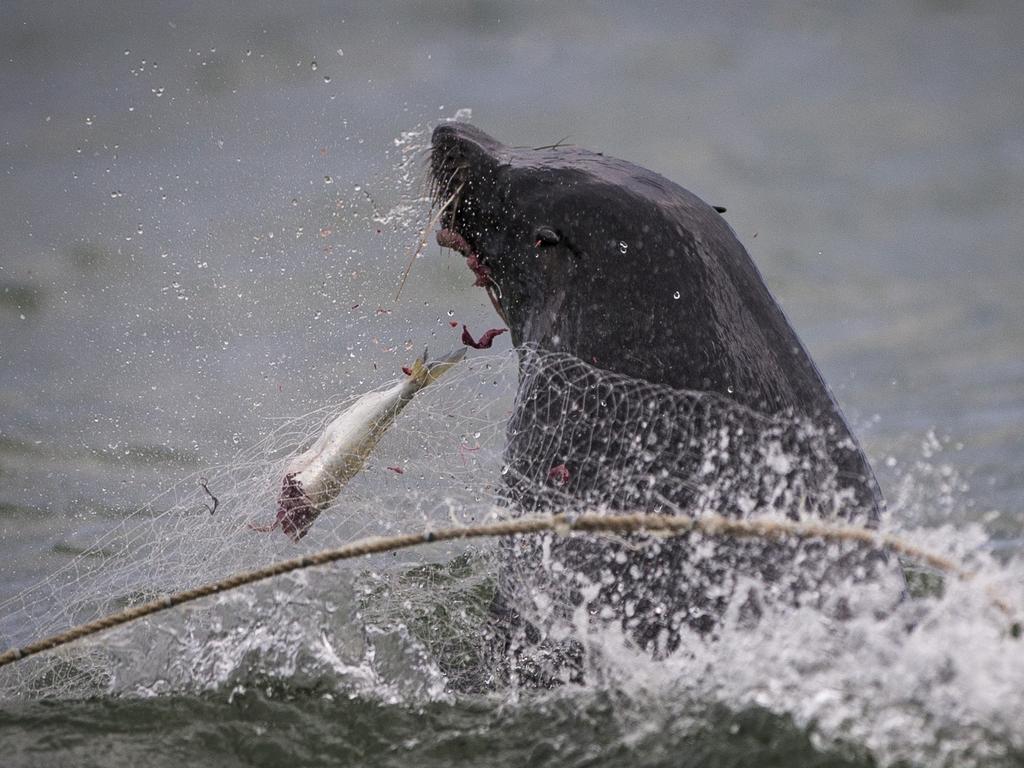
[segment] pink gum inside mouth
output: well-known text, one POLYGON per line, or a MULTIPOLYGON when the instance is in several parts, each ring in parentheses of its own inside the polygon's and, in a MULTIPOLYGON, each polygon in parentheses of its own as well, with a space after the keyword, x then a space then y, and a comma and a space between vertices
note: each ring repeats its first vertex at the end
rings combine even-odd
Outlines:
POLYGON ((492 303, 497 313, 507 324, 508 321, 497 295, 497 286, 492 276, 488 266, 480 262, 479 257, 462 235, 448 228, 443 228, 436 232, 436 240, 438 245, 456 250, 463 254, 466 258, 467 264, 476 277, 474 286, 485 288, 492 303))
POLYGON ((462 235, 448 228, 443 228, 436 233, 436 240, 438 245, 456 250, 463 254, 467 260, 467 264, 476 276, 475 286, 486 287, 493 283, 488 267, 481 263, 478 256, 462 235))
POLYGON ((459 234, 448 228, 440 229, 436 234, 436 240, 438 245, 459 251, 468 257, 472 250, 465 238, 459 234))

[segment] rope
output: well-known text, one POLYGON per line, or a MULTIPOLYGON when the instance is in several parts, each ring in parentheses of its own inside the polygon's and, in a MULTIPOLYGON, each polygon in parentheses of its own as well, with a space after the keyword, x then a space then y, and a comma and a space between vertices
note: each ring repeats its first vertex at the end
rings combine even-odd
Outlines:
MULTIPOLYGON (((758 538, 774 540, 790 537, 865 544, 883 548, 962 579, 971 579, 974 574, 949 558, 920 548, 894 536, 851 525, 831 525, 818 521, 794 521, 786 519, 731 519, 713 513, 696 518, 685 515, 633 514, 608 515, 586 514, 575 516, 560 515, 533 517, 385 537, 369 537, 335 548, 286 560, 255 570, 234 575, 219 581, 168 595, 112 614, 0 654, 0 667, 169 609, 173 607, 291 572, 358 557, 404 549, 435 542, 510 536, 552 531, 559 534, 575 532, 609 532, 613 533, 650 532, 673 536, 691 532, 736 538, 758 538)), ((990 594, 994 605, 1011 619, 1015 612, 1000 597, 990 594)), ((1013 622, 1010 633, 1017 638, 1021 635, 1020 622, 1013 622)))

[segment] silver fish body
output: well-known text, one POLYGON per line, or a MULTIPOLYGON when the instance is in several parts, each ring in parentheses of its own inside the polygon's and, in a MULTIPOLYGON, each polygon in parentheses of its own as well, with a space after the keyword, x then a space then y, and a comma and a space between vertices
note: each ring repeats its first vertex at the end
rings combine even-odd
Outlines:
POLYGON ((297 541, 303 537, 318 515, 332 504, 342 489, 363 467, 370 454, 401 412, 418 392, 435 381, 463 358, 467 350, 463 348, 433 362, 426 363, 426 353, 416 361, 407 377, 386 390, 366 393, 329 424, 314 445, 288 463, 279 497, 277 519, 272 528, 280 525, 283 531, 297 541))

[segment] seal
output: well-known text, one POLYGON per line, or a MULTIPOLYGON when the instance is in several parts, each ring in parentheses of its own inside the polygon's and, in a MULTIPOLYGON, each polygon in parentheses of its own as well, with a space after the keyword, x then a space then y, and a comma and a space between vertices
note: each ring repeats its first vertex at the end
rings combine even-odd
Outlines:
MULTIPOLYGON (((508 433, 509 500, 518 510, 537 511, 567 504, 610 509, 691 509, 700 494, 693 481, 715 453, 721 460, 716 476, 746 476, 755 507, 771 506, 788 515, 810 513, 852 520, 877 522, 882 502, 872 471, 824 380, 721 211, 666 178, 628 162, 569 145, 514 149, 466 123, 446 123, 433 130, 430 171, 435 201, 451 201, 441 215, 437 243, 460 252, 508 328, 521 359, 520 392, 508 433), (777 434, 785 451, 809 460, 786 462, 781 481, 791 489, 800 485, 803 509, 777 503, 785 494, 752 476, 739 448, 722 460, 721 435, 763 446, 764 424, 791 426, 777 434), (611 382, 628 380, 653 386, 651 401, 676 403, 671 419, 609 414, 611 395, 586 398, 611 382), (828 476, 828 494, 807 494, 807 472, 828 476), (537 435, 546 433, 544 461, 537 462, 537 435), (557 373, 545 373, 549 359, 558 359, 557 373), (677 403, 686 401, 686 412, 680 417, 677 403), (602 460, 587 462, 596 449, 602 460)), ((688 561, 685 541, 642 555, 609 556, 602 545, 567 544, 560 552, 568 569, 617 582, 591 604, 628 603, 614 596, 643 594, 619 615, 639 645, 671 650, 684 623, 709 631, 720 611, 706 609, 709 600, 677 585, 688 561), (639 564, 642 578, 625 577, 639 564)), ((761 564, 770 559, 763 549, 747 554, 761 564)))

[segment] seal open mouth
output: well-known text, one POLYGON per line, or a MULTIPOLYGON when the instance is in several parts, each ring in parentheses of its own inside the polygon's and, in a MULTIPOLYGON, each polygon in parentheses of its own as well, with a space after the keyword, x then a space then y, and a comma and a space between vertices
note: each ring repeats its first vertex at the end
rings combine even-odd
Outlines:
POLYGON ((467 265, 476 277, 473 285, 477 287, 484 287, 495 309, 499 315, 506 323, 508 322, 500 302, 500 289, 492 277, 491 270, 463 236, 450 227, 442 227, 436 234, 436 242, 442 247, 450 248, 459 252, 467 259, 467 265))
POLYGON ((436 206, 448 201, 440 215, 440 228, 436 233, 436 241, 440 246, 457 251, 466 258, 467 265, 475 276, 474 286, 485 288, 498 315, 507 323, 506 314, 501 304, 502 292, 485 255, 466 238, 473 235, 462 231, 464 227, 468 227, 477 206, 471 194, 474 180, 470 174, 470 166, 473 158, 466 157, 466 143, 452 143, 445 146, 435 136, 435 145, 431 160, 432 196, 436 206))
POLYGON ((476 276, 474 286, 483 287, 490 289, 496 287, 491 275, 491 271, 481 260, 479 256, 464 237, 449 227, 445 227, 438 231, 436 235, 437 242, 440 246, 459 251, 467 258, 467 264, 476 276))
MULTIPOLYGON (((481 257, 465 238, 452 227, 450 222, 445 222, 444 218, 454 218, 446 213, 442 220, 442 228, 437 231, 436 238, 438 245, 458 251, 466 258, 468 266, 475 276, 474 286, 485 288, 492 303, 499 316, 507 323, 507 319, 500 303, 500 289, 492 276, 491 270, 481 257)), ((457 207, 459 201, 457 196, 453 203, 457 207)))

